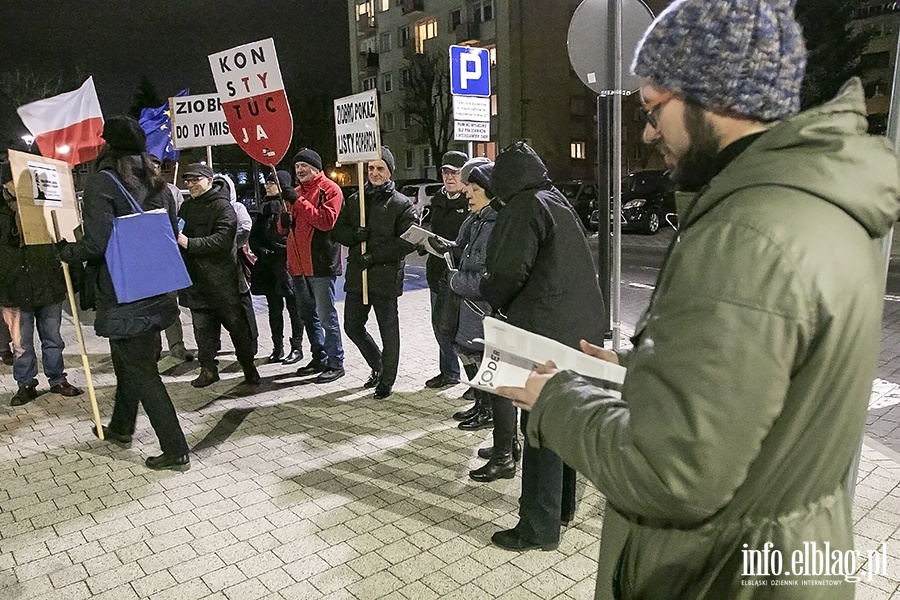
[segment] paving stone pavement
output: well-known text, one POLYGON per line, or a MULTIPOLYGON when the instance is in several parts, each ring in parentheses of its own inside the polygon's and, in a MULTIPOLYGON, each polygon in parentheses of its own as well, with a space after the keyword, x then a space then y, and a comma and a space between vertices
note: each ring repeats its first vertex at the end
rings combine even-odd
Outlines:
MULTIPOLYGON (((329 385, 301 385, 288 366, 261 365, 264 382, 252 395, 242 395, 237 385, 241 377, 232 355, 222 357, 223 381, 199 391, 188 384, 198 371, 166 357, 160 364, 192 450, 192 469, 184 474, 147 471, 142 459, 159 451, 155 435, 141 412, 133 446, 125 450, 92 437, 88 397, 65 398, 47 392, 25 407, 0 406, 0 599, 197 599, 387 598, 417 600, 435 598, 591 599, 605 500, 582 478, 576 522, 564 531, 559 551, 513 554, 490 546, 491 532, 515 524, 519 478, 480 485, 468 480, 467 471, 481 464, 474 451, 489 438, 487 432, 468 433, 458 430, 448 416, 462 405, 462 386, 435 393, 421 385, 437 368, 436 347, 431 335, 428 292, 418 288, 400 298, 402 357, 394 396, 377 402, 361 386, 369 372, 352 343, 346 343, 348 376, 329 385)), ((900 598, 900 469, 888 449, 874 443, 864 449, 854 511, 858 546, 865 551, 886 541, 889 555, 888 575, 859 585, 857 598, 900 598)), ((106 342, 85 329, 103 421, 109 418, 114 381, 106 342)), ((66 319, 63 333, 67 343, 66 362, 72 383, 84 385, 71 319, 66 319)), ((15 386, 9 367, 0 367, 0 392, 11 395, 15 386)), ((268 326, 260 314, 260 356, 269 351, 268 326)), ((185 336, 192 347, 189 317, 185 312, 185 336)))

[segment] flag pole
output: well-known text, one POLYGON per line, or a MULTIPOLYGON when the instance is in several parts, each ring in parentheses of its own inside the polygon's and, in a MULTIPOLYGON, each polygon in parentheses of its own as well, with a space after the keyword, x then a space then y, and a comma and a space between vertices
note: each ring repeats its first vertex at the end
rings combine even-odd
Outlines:
MULTIPOLYGON (((358 168, 357 173, 358 177, 359 193, 358 192, 359 199, 360 227, 365 229, 366 225, 364 191, 364 181, 363 183, 364 170, 362 161, 357 163, 358 168)), ((368 276, 367 269, 363 269, 361 273, 362 277, 362 289, 363 305, 369 305, 368 292, 368 276)), ((367 245, 366 241, 362 241, 360 246, 361 254, 365 254, 367 250, 367 245)))
MULTIPOLYGON (((75 328, 76 336, 79 346, 93 415, 97 436, 100 440, 104 440, 104 436, 89 363, 88 356, 74 294, 74 289, 68 263, 61 261, 62 268, 75 328)), ((51 210, 51 217, 54 231, 55 241, 60 242, 61 238, 56 210, 51 210)))
POLYGON ((206 146, 207 160, 207 164, 212 170, 213 166, 213 163, 212 146, 207 145, 209 146, 206 146))

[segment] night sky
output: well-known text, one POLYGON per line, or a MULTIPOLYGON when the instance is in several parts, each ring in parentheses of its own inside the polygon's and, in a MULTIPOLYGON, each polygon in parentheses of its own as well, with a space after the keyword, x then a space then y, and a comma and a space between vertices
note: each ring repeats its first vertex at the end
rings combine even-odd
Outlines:
MULTIPOLYGON (((163 99, 186 87, 194 94, 216 92, 206 55, 273 36, 286 88, 292 90, 331 88, 338 95, 350 93, 347 4, 341 0, 1 0, 0 5, 0 73, 18 69, 52 75, 79 69, 93 76, 104 117, 127 112, 143 74, 147 76, 163 99)), ((0 114, 5 129, 9 129, 9 106, 5 106, 0 114)))

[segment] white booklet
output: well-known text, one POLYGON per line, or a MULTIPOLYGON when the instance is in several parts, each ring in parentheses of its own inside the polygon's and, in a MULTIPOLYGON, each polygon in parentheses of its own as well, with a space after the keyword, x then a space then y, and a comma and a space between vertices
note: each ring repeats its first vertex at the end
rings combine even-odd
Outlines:
POLYGON ((434 250, 429 244, 425 243, 426 240, 434 235, 436 235, 423 228, 413 224, 409 229, 400 236, 401 238, 417 247, 422 247, 433 255, 438 257, 443 258, 443 255, 434 250))
POLYGON ((497 388, 507 386, 523 388, 532 369, 552 359, 560 370, 571 370, 585 376, 600 380, 611 396, 620 398, 626 372, 626 367, 593 357, 556 341, 524 330, 492 317, 485 317, 483 322, 484 328, 484 356, 479 371, 468 385, 495 394, 497 388))

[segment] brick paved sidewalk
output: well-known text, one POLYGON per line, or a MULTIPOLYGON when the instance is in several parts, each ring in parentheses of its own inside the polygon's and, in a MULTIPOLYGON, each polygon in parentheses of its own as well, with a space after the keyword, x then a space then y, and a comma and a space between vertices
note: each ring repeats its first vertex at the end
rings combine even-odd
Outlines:
MULTIPOLYGON (((192 468, 187 474, 149 472, 142 459, 158 452, 157 440, 141 412, 133 448, 125 450, 92 438, 88 396, 70 399, 46 393, 27 406, 12 409, 5 400, 15 387, 8 367, 0 367, 0 390, 6 395, 0 409, 0 599, 118 599, 392 598, 416 600, 435 598, 592 598, 604 500, 600 494, 582 481, 576 522, 564 531, 559 551, 515 554, 490 547, 490 533, 515 524, 519 479, 480 484, 469 481, 466 471, 481 464, 474 451, 488 439, 488 432, 462 433, 448 417, 461 406, 462 386, 435 394, 421 383, 436 372, 436 347, 431 336, 427 291, 418 289, 401 297, 402 357, 395 395, 377 402, 360 386, 369 373, 352 343, 346 343, 348 376, 329 385, 297 385, 290 367, 262 365, 264 383, 254 395, 240 396, 236 388, 241 376, 231 356, 223 358, 223 381, 198 391, 188 383, 197 373, 167 359, 160 363, 192 449, 192 468)), ((862 551, 888 541, 890 576, 859 585, 857 598, 896 598, 900 571, 900 468, 885 448, 865 448, 854 512, 858 545, 862 551)), ((113 378, 106 343, 86 331, 104 422, 110 415, 113 378)), ((70 380, 84 384, 70 321, 64 329, 70 380)), ((270 350, 264 315, 260 315, 260 357, 270 350)))

